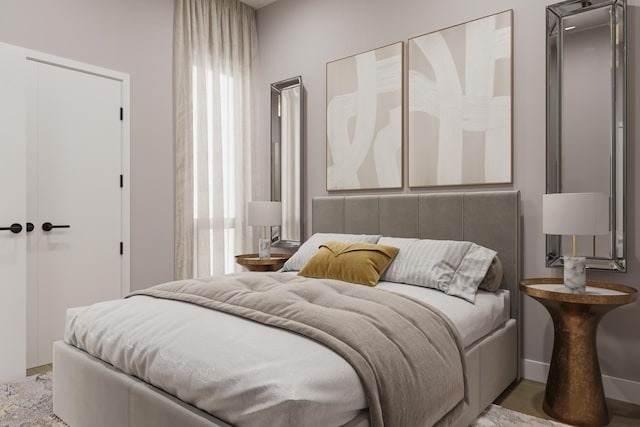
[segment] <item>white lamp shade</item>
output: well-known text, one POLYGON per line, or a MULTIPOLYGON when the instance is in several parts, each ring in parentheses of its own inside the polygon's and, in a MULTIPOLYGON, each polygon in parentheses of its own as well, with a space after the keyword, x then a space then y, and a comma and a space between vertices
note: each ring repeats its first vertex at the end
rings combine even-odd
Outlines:
POLYGON ((281 225, 282 219, 282 211, 281 202, 265 201, 254 201, 248 203, 248 225, 253 226, 272 226, 281 225))
POLYGON ((609 195, 604 193, 557 193, 543 195, 543 233, 555 235, 580 235, 589 236, 609 234, 609 195))

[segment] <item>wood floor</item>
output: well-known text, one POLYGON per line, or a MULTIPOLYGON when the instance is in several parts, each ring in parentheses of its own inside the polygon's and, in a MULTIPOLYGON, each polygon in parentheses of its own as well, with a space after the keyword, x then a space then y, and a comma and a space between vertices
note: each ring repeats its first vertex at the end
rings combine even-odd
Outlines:
MULTIPOLYGON (((553 419, 543 412, 542 408, 545 386, 545 384, 527 380, 523 380, 514 387, 501 395, 494 403, 509 409, 541 418, 553 419)), ((636 427, 640 426, 640 406, 607 398, 609 412, 612 417, 609 427, 616 427, 621 426, 628 427, 636 427)))
MULTIPOLYGON (((545 384, 527 380, 521 380, 517 385, 504 392, 495 402, 497 404, 509 409, 541 418, 548 419, 553 419, 542 411, 542 405, 544 394, 545 384)), ((607 398, 609 412, 612 417, 609 427, 636 427, 640 426, 640 406, 607 398)), ((53 368, 50 364, 27 370, 27 375, 30 376, 49 371, 53 368)))
POLYGON ((27 376, 30 376, 39 374, 47 372, 52 370, 52 364, 49 364, 45 365, 28 369, 27 370, 27 376))

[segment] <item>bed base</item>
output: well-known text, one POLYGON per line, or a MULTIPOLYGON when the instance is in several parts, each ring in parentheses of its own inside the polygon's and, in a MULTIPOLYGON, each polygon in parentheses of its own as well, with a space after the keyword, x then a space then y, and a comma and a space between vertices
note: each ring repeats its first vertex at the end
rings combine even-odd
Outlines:
POLYGON ((517 350, 518 344, 517 323, 515 319, 509 319, 504 325, 465 350, 466 360, 468 395, 468 401, 462 414, 455 422, 456 426, 467 427, 505 390, 513 383, 518 380, 518 366, 517 359, 513 357, 517 350))
POLYGON ((54 413, 72 427, 124 427, 128 426, 151 427, 173 427, 177 426, 192 427, 229 427, 230 425, 198 409, 135 377, 128 375, 106 363, 71 345, 59 341, 54 343, 53 366, 53 403, 54 413))
MULTIPOLYGON (((229 427, 226 423, 172 396, 161 390, 125 373, 77 348, 62 342, 56 342, 54 346, 53 395, 54 413, 72 427, 92 426, 99 427, 127 426, 132 427, 229 427)), ((517 345, 516 322, 510 319, 505 325, 466 350, 466 358, 469 401, 455 424, 459 426, 467 426, 505 389, 516 379, 517 369, 513 354, 517 345)), ((348 423, 348 427, 364 427, 369 424, 366 416, 348 423)))

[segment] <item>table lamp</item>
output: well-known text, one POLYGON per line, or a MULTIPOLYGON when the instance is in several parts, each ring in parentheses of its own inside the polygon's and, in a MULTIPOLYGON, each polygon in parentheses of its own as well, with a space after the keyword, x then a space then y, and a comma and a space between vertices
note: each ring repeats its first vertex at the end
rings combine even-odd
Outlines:
POLYGON ((248 203, 248 226, 264 226, 262 238, 259 239, 259 259, 269 259, 271 256, 271 240, 267 233, 268 228, 271 226, 281 225, 282 219, 282 211, 281 202, 265 201, 254 201, 248 203))
POLYGON ((543 226, 543 233, 555 235, 573 235, 573 241, 572 257, 563 256, 564 266, 564 286, 576 293, 584 293, 586 285, 586 257, 576 257, 576 235, 595 236, 609 233, 609 195, 604 193, 558 193, 543 195, 543 210, 542 214, 543 226))

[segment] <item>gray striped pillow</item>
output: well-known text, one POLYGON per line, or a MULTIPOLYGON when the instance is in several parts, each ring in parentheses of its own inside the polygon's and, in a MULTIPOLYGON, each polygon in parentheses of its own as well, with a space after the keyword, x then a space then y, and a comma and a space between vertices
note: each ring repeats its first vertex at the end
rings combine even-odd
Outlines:
POLYGON ((283 267, 282 271, 299 271, 316 253, 321 245, 330 241, 334 241, 346 243, 377 243, 381 236, 377 235, 351 234, 327 233, 314 233, 309 239, 304 242, 291 258, 286 261, 283 267))
POLYGON ((497 252, 471 242, 457 241, 418 239, 383 237, 377 243, 397 247, 401 250, 382 276, 381 280, 421 286, 441 290, 447 294, 459 297, 474 303, 477 290, 497 252))

